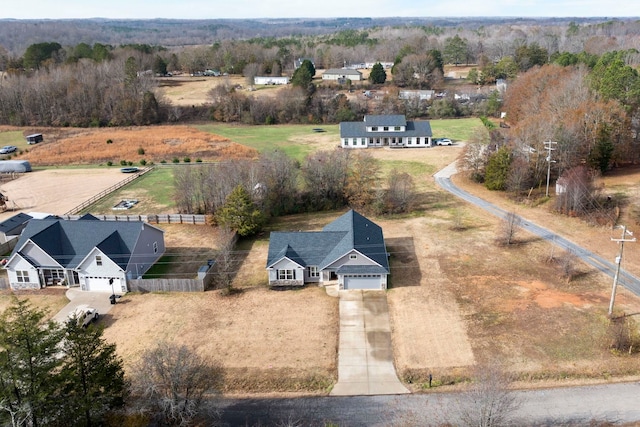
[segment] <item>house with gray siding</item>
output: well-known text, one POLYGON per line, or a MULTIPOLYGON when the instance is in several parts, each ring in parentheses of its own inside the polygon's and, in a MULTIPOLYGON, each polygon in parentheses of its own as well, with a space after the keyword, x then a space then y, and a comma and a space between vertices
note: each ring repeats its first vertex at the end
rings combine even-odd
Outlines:
POLYGON ((48 286, 56 285, 79 286, 82 290, 124 293, 128 291, 127 280, 140 277, 165 253, 164 232, 160 229, 141 221, 122 222, 114 221, 102 221, 90 215, 86 215, 77 220, 65 220, 57 218, 33 219, 28 222, 5 266, 12 289, 38 289, 48 286))
POLYGON ((429 121, 407 121, 404 115, 365 115, 363 122, 340 122, 340 129, 341 147, 358 149, 382 147, 411 148, 432 147, 432 132, 429 121))
POLYGON ((321 285, 338 282, 340 289, 372 289, 383 290, 387 288, 387 278, 390 273, 386 248, 381 227, 355 211, 351 210, 324 227, 322 231, 302 232, 272 232, 270 236, 267 265, 270 286, 302 286, 306 284, 316 284, 321 285))

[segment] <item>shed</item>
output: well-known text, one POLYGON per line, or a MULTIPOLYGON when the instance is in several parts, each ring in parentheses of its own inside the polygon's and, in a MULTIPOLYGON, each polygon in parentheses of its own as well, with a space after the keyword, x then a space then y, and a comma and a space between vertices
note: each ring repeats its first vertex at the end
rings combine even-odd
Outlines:
POLYGON ((37 134, 33 134, 26 136, 26 139, 28 144, 35 144, 43 141, 43 135, 40 133, 35 133, 37 134))
POLYGON ((0 173, 18 173, 31 172, 32 170, 31 166, 29 162, 25 160, 5 160, 0 162, 0 173))

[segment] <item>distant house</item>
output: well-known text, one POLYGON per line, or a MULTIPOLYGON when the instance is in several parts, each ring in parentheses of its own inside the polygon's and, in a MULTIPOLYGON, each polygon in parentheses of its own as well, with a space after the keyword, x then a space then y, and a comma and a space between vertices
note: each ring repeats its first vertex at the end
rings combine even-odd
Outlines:
POLYGON ((29 215, 24 213, 19 213, 0 223, 0 244, 15 239, 19 237, 22 231, 26 226, 27 222, 33 218, 29 215))
POLYGON ((5 266, 12 289, 38 289, 46 286, 62 284, 69 286, 80 286, 83 291, 128 292, 127 280, 140 277, 162 256, 165 250, 163 231, 149 224, 138 221, 126 222, 102 221, 90 215, 86 215, 77 220, 64 220, 56 218, 33 219, 28 222, 5 266))
POLYGON ((430 100, 435 97, 435 90, 399 90, 399 98, 406 100, 414 99, 423 100, 430 100))
POLYGON ((259 85, 285 85, 289 83, 289 77, 267 76, 255 76, 254 79, 254 84, 259 85))
POLYGON ((33 134, 26 136, 26 140, 28 144, 35 144, 43 141, 43 135, 40 133, 35 133, 37 134, 33 134))
POLYGON ((355 211, 351 210, 324 227, 322 231, 310 232, 271 232, 270 237, 267 264, 270 286, 302 286, 309 283, 322 285, 336 280, 340 289, 370 289, 383 290, 387 288, 387 277, 390 272, 387 252, 381 227, 355 211))
POLYGON ((343 80, 359 81, 363 80, 363 76, 361 72, 357 70, 349 69, 341 68, 343 69, 329 69, 325 71, 322 75, 322 80, 334 81, 343 80))
POLYGON ((395 147, 399 148, 404 147, 413 148, 428 147, 432 146, 432 132, 429 121, 407 121, 404 115, 365 115, 363 122, 340 122, 340 128, 341 148, 356 148, 395 147))

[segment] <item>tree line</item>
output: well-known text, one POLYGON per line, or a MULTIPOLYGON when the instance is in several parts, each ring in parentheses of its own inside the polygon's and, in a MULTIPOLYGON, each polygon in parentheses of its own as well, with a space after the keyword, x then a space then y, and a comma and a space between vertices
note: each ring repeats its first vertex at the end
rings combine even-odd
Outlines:
POLYGON ((477 133, 465 151, 464 162, 471 177, 493 190, 505 190, 519 197, 528 196, 533 189, 542 187, 549 172, 552 182, 560 179, 561 193, 556 199, 557 209, 568 214, 585 216, 597 223, 610 223, 620 201, 602 193, 593 184, 594 178, 609 171, 612 167, 640 162, 639 138, 640 120, 640 76, 635 68, 629 65, 628 58, 636 55, 636 51, 619 51, 604 54, 594 59, 587 55, 564 55, 563 58, 576 58, 565 65, 554 63, 532 68, 512 82, 505 96, 504 107, 510 128, 506 133, 493 129, 477 133))
MULTIPOLYGON (((381 214, 392 214, 408 212, 416 206, 415 187, 412 177, 408 173, 397 170, 391 171, 386 180, 381 179, 380 164, 369 153, 340 149, 312 153, 300 164, 281 151, 263 153, 258 160, 240 160, 210 164, 193 165, 175 171, 175 199, 179 212, 211 214, 219 221, 238 231, 238 226, 230 223, 229 207, 240 206, 239 210, 255 215, 255 210, 246 206, 250 204, 260 211, 263 218, 273 217, 287 214, 325 210, 349 206, 360 211, 381 214)), ((250 229, 245 235, 255 233, 259 229, 250 229)))

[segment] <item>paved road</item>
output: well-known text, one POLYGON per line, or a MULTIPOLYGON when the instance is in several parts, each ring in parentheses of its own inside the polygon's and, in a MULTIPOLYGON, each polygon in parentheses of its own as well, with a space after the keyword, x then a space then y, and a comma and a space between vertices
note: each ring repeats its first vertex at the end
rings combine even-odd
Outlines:
MULTIPOLYGON (((615 274, 616 265, 566 239, 534 223, 527 219, 520 217, 521 224, 521 228, 529 232, 555 244, 563 249, 571 252, 584 262, 613 278, 615 274)), ((450 178, 456 171, 455 162, 434 175, 436 183, 445 190, 466 201, 475 205, 500 218, 505 218, 508 212, 490 203, 459 188, 453 184, 450 178)), ((618 283, 640 297, 640 280, 623 269, 621 269, 618 283)))
MULTIPOLYGON (((437 426, 449 422, 455 425, 460 423, 456 418, 462 406, 466 407, 465 398, 459 393, 429 393, 397 396, 319 397, 289 399, 224 399, 218 402, 222 424, 228 426, 275 426, 279 425, 324 426, 331 423, 342 427, 411 426, 437 426)), ((637 404, 640 386, 637 382, 605 385, 522 391, 515 392, 519 406, 510 418, 513 426, 599 425, 604 422, 615 423, 632 423, 640 420, 640 408, 637 404)))

